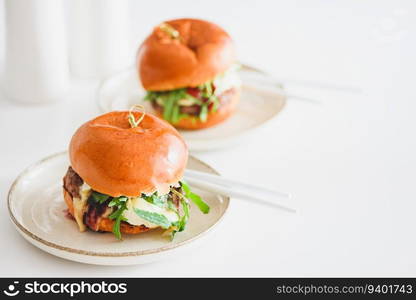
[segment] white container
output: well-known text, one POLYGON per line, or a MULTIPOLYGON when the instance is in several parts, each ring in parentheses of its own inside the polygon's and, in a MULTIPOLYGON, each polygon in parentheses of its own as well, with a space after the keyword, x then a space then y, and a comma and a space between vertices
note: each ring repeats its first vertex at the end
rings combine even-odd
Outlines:
POLYGON ((132 64, 134 59, 131 43, 128 2, 124 0, 72 0, 70 3, 70 20, 69 24, 70 32, 70 64, 71 74, 77 77, 84 78, 93 78, 100 79, 112 73, 123 69, 132 64))
POLYGON ((2 84, 3 91, 6 95, 16 101, 28 103, 42 103, 54 101, 64 96, 69 87, 69 72, 65 22, 62 0, 5 0, 6 41, 4 78, 2 84))

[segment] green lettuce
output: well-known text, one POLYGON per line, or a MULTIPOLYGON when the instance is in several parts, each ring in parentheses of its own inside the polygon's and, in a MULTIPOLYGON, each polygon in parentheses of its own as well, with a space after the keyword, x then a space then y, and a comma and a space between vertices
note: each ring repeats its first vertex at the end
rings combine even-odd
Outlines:
POLYGON ((212 81, 208 81, 203 84, 198 86, 203 98, 209 99, 205 102, 187 93, 187 89, 183 88, 167 91, 148 91, 144 99, 146 101, 155 101, 158 103, 162 103, 163 109, 163 118, 171 123, 175 124, 183 118, 187 118, 192 117, 191 115, 182 113, 180 111, 180 106, 179 101, 183 99, 190 99, 197 105, 201 106, 200 112, 198 117, 202 122, 206 122, 208 114, 208 106, 213 102, 213 111, 216 111, 219 105, 219 99, 214 93, 212 86, 212 81))

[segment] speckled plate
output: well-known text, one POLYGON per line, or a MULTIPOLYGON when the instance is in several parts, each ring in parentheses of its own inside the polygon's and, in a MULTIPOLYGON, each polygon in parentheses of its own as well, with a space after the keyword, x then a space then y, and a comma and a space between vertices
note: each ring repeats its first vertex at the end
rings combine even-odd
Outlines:
MULTIPOLYGON (((191 204, 191 214, 189 222, 185 231, 177 234, 172 242, 168 237, 161 236, 163 230, 155 230, 137 235, 123 235, 123 241, 116 240, 112 233, 100 233, 89 231, 83 233, 79 232, 76 223, 66 216, 66 207, 62 193, 62 179, 69 165, 67 152, 63 152, 48 157, 36 163, 24 171, 14 182, 9 192, 8 199, 8 207, 11 219, 17 230, 24 238, 37 247, 49 253, 66 259, 89 264, 110 265, 129 265, 146 263, 180 254, 177 252, 186 252, 200 242, 200 238, 213 228, 223 217, 229 205, 230 198, 195 189, 211 207, 210 213, 205 215, 191 204)), ((211 167, 191 156, 189 160, 187 168, 217 174, 211 167)))
MULTIPOLYGON (((286 99, 285 93, 281 85, 277 84, 270 84, 271 80, 264 72, 247 66, 243 66, 240 72, 243 84, 240 102, 235 113, 226 121, 214 127, 206 129, 193 131, 180 130, 191 151, 204 151, 227 147, 235 144, 244 142, 259 129, 270 123, 281 111, 285 107, 286 99)), ((129 109, 135 104, 141 104, 145 106, 147 112, 153 112, 153 109, 148 102, 143 102, 144 90, 140 86, 136 70, 133 67, 124 71, 114 74, 102 81, 97 91, 97 99, 100 109, 104 112, 129 109)))

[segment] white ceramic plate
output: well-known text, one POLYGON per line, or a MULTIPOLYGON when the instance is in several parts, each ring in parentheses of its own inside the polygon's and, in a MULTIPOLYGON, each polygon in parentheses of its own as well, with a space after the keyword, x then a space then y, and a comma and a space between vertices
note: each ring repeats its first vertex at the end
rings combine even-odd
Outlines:
MULTIPOLYGON (((229 206, 229 198, 195 189, 211 207, 210 214, 202 214, 192 203, 190 220, 184 232, 178 233, 172 241, 168 238, 161 235, 162 230, 155 230, 137 235, 123 235, 123 241, 116 240, 112 233, 100 233, 89 231, 83 233, 79 232, 76 223, 66 216, 66 207, 62 193, 62 179, 69 165, 67 151, 46 158, 25 170, 14 182, 9 192, 8 201, 8 206, 11 219, 19 232, 24 238, 37 247, 49 253, 66 259, 89 264, 112 265, 128 265, 146 263, 163 258, 168 258, 190 249, 196 243, 190 243, 202 236, 221 220, 229 206)), ((208 165, 190 156, 188 164, 188 168, 215 174, 219 174, 208 165)))
MULTIPOLYGON (((257 129, 268 123, 282 110, 285 104, 286 100, 282 87, 277 85, 264 84, 271 81, 264 73, 255 69, 247 67, 243 67, 240 73, 243 82, 241 98, 237 109, 234 115, 224 122, 212 128, 194 131, 180 131, 192 151, 203 151, 226 147, 246 140, 257 129)), ((153 110, 150 104, 143 101, 144 91, 139 85, 139 80, 135 69, 131 68, 111 76, 103 81, 99 87, 97 93, 98 102, 101 109, 104 112, 129 109, 134 104, 143 104, 148 112, 152 112, 153 110)))

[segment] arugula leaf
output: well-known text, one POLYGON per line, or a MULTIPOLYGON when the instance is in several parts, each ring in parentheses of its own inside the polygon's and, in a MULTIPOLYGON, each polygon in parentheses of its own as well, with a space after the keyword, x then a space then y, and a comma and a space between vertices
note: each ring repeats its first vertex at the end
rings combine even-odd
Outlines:
POLYGON ((114 220, 115 220, 115 222, 112 230, 117 239, 121 240, 121 233, 120 231, 121 221, 126 221, 126 219, 123 215, 123 213, 127 208, 127 202, 128 198, 124 196, 119 196, 121 197, 114 198, 111 200, 108 206, 111 207, 115 206, 116 210, 114 212, 109 215, 109 219, 114 220))
POLYGON ((183 189, 185 193, 185 197, 192 201, 195 205, 197 205, 201 212, 202 212, 205 214, 209 213, 210 209, 209 205, 202 200, 202 198, 198 195, 192 192, 189 186, 186 182, 182 181, 180 181, 181 186, 183 189))
POLYGON ((121 215, 118 218, 117 217, 113 226, 113 232, 117 239, 121 240, 122 238, 120 229, 121 225, 121 221, 126 221, 128 220, 121 215))
POLYGON ((179 120, 180 116, 180 109, 178 101, 187 97, 186 89, 182 88, 177 90, 158 92, 147 92, 146 97, 145 95, 145 100, 156 101, 160 99, 163 104, 163 118, 168 121, 175 123, 179 120))
POLYGON ((128 198, 124 196, 120 196, 120 197, 113 198, 108 205, 110 207, 116 206, 117 204, 117 206, 122 204, 122 202, 126 202, 128 199, 128 198))
POLYGON ((152 223, 160 226, 165 229, 168 229, 172 224, 164 215, 153 212, 146 211, 139 209, 135 208, 134 210, 137 215, 142 218, 152 223))
POLYGON ((186 200, 182 198, 181 201, 182 207, 184 214, 180 219, 179 222, 178 231, 180 232, 184 230, 189 219, 190 212, 189 208, 189 204, 186 200))
POLYGON ((179 218, 177 222, 172 223, 172 227, 168 229, 168 231, 171 235, 171 239, 173 239, 176 233, 184 230, 189 219, 190 212, 189 205, 189 204, 185 198, 181 198, 182 210, 183 208, 184 215, 182 216, 181 217, 177 211, 177 214, 179 218))
POLYGON ((173 97, 169 97, 163 102, 165 103, 163 113, 163 118, 166 120, 170 121, 171 119, 171 117, 175 100, 175 98, 173 97))
POLYGON ((174 124, 178 122, 180 118, 180 109, 179 105, 176 105, 173 107, 171 119, 174 124))
POLYGON ((94 201, 99 203, 101 204, 108 200, 110 197, 109 195, 103 194, 96 191, 92 191, 91 195, 94 201))
POLYGON ((158 196, 156 191, 155 193, 149 196, 144 194, 141 195, 141 198, 152 204, 156 205, 162 208, 166 207, 167 206, 167 202, 168 196, 166 195, 158 196))
POLYGON ((205 105, 202 105, 200 112, 199 117, 202 122, 206 122, 208 115, 208 106, 204 104, 205 105))

